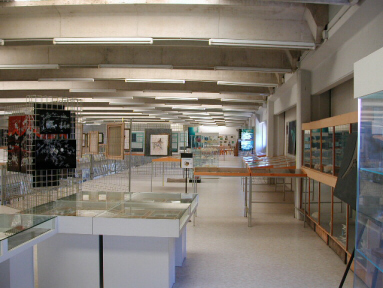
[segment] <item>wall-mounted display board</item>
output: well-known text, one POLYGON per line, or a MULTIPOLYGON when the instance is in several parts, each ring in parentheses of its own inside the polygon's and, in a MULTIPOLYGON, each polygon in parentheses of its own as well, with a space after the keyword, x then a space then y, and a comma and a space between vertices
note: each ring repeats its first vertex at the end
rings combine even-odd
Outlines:
POLYGON ((287 139, 287 153, 291 155, 296 155, 296 120, 295 120, 287 123, 286 129, 287 139))
POLYGON ((129 129, 125 129, 124 132, 124 148, 125 150, 129 150, 130 149, 129 146, 129 142, 130 138, 129 140, 130 131, 129 129))
POLYGON ((179 137, 179 133, 175 132, 173 132, 172 135, 171 140, 172 138, 171 148, 172 146, 172 152, 177 153, 179 148, 179 143, 178 139, 179 137))
POLYGON ((131 149, 132 152, 144 152, 144 143, 145 133, 143 132, 132 132, 131 149))
POLYGON ((99 152, 99 132, 97 131, 90 131, 88 135, 89 135, 89 153, 92 154, 98 154, 99 152))
POLYGON ((245 151, 249 151, 253 149, 254 147, 254 130, 252 129, 242 129, 241 132, 241 150, 245 151))
POLYGON ((107 124, 107 141, 106 158, 110 159, 119 160, 123 160, 124 156, 124 123, 109 123, 111 124, 107 124))
POLYGON ((224 135, 219 135, 219 146, 232 147, 234 147, 236 145, 237 139, 237 135, 231 134, 225 135, 227 134, 222 134, 224 135))
POLYGON ((170 129, 145 129, 145 150, 144 152, 145 156, 171 156, 172 154, 171 143, 171 138, 172 130, 170 129))

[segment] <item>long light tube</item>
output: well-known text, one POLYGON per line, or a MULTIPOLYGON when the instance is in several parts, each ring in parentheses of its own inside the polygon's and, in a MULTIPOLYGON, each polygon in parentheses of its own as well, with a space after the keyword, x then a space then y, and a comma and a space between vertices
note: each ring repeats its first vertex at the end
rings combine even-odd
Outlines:
POLYGON ((0 65, 0 69, 59 69, 59 65, 57 64, 29 64, 15 65, 11 64, 13 65, 0 65))
POLYGON ((221 81, 217 81, 217 85, 223 85, 236 86, 240 86, 257 87, 277 87, 278 85, 279 84, 273 83, 262 83, 244 82, 237 82, 221 81))
POLYGON ((52 81, 77 81, 90 82, 94 82, 94 78, 39 78, 38 80, 39 82, 52 81))
POLYGON ((250 67, 241 67, 223 66, 215 66, 214 69, 217 70, 237 71, 253 72, 270 73, 292 73, 292 69, 278 68, 270 68, 250 67))
POLYGON ((116 91, 116 89, 70 89, 69 92, 72 93, 115 93, 116 91))
POLYGON ((125 82, 134 83, 162 83, 179 84, 185 84, 185 80, 173 79, 125 79, 125 82))
POLYGON ((254 47, 261 48, 274 48, 287 49, 310 50, 314 50, 316 46, 315 47, 315 43, 309 42, 284 41, 278 41, 256 40, 249 40, 227 39, 209 39, 209 45, 226 46, 254 47))
POLYGON ((153 44, 153 38, 54 38, 53 40, 53 44, 58 45, 79 44, 77 45, 89 44, 89 45, 108 44, 122 45, 131 44, 153 44))
POLYGON ((135 68, 154 69, 173 69, 173 66, 171 65, 155 65, 137 64, 100 64, 99 63, 98 68, 135 68))

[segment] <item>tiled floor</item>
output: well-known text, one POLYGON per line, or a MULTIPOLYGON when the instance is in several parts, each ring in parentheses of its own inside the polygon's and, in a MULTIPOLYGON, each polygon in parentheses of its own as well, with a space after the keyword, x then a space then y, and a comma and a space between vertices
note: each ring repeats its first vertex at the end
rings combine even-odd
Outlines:
MULTIPOLYGON (((182 267, 176 269, 176 282, 173 288, 198 288, 253 287, 258 288, 283 287, 290 288, 294 287, 327 288, 338 287, 346 267, 334 252, 308 227, 303 228, 303 222, 293 218, 294 209, 292 204, 253 204, 253 227, 247 227, 247 220, 243 215, 243 194, 238 178, 203 178, 197 189, 200 195, 197 221, 195 227, 189 224, 187 232, 187 258, 182 267)), ((182 192, 183 186, 179 183, 165 183, 164 187, 159 186, 161 180, 157 179, 154 191, 163 191, 182 192)), ((232 166, 240 164, 233 158, 220 163, 220 166, 232 166)), ((148 186, 148 182, 135 179, 133 183, 136 188, 148 186)), ((352 287, 353 275, 350 271, 344 287, 352 287)), ((282 199, 282 194, 271 194, 275 198, 282 199)), ((288 195, 287 200, 292 199, 292 195, 288 195)))

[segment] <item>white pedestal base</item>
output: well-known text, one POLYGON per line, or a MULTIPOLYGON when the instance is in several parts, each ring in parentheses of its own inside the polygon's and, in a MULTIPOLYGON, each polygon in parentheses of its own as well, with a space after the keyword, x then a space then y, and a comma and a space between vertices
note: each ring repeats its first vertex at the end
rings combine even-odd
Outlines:
POLYGON ((38 245, 38 270, 39 288, 50 288, 87 287, 100 287, 99 280, 99 237, 95 235, 57 234, 38 245))
POLYGON ((33 246, 1 263, 0 264, 0 288, 34 288, 34 277, 33 254, 33 246))
POLYGON ((175 238, 148 237, 134 237, 112 236, 104 236, 104 287, 107 288, 171 288, 175 281, 175 238))

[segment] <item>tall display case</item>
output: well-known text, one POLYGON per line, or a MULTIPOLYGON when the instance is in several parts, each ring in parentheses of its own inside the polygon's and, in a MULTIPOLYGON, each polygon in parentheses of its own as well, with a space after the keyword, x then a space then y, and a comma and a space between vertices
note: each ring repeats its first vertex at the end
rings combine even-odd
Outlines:
POLYGON ((306 221, 315 231, 334 251, 342 260, 346 263, 350 257, 354 247, 355 231, 355 218, 356 212, 346 203, 334 195, 334 191, 337 181, 337 177, 347 140, 348 136, 358 127, 358 112, 349 113, 302 124, 302 169, 308 174, 308 180, 302 182, 302 192, 301 197, 302 209, 307 216, 306 221))
POLYGON ((357 198, 357 225, 356 240, 355 263, 355 282, 354 287, 383 287, 383 104, 383 91, 359 99, 360 126, 359 139, 358 172, 359 186, 357 198))

